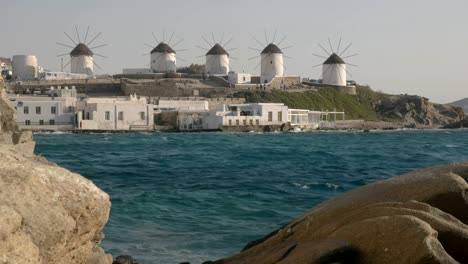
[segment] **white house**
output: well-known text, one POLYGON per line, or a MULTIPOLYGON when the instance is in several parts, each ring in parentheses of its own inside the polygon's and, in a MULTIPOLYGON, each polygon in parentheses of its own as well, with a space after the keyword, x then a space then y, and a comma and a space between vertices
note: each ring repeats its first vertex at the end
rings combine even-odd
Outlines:
POLYGON ((77 106, 78 110, 76 128, 78 130, 123 131, 139 130, 144 131, 153 130, 154 126, 153 105, 148 103, 146 98, 139 98, 135 95, 131 95, 130 97, 122 98, 85 98, 84 100, 77 102, 77 106))
POLYGON ((35 131, 48 130, 46 131, 71 130, 74 126, 74 114, 76 110, 76 89, 63 89, 52 90, 58 96, 22 96, 18 95, 10 97, 17 109, 17 124, 22 129, 31 129, 35 131))
POLYGON ((158 104, 155 108, 162 111, 205 111, 209 110, 209 105, 208 101, 196 100, 159 100, 158 104))
POLYGON ((231 71, 231 72, 228 73, 228 79, 229 83, 234 84, 240 84, 251 83, 251 74, 247 73, 239 73, 231 71))

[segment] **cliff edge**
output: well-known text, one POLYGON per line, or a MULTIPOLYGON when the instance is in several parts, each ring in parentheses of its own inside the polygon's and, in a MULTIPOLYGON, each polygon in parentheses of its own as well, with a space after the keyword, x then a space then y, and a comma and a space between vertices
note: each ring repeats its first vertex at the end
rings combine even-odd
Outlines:
POLYGON ((297 219, 262 239, 252 242, 238 255, 210 263, 225 264, 255 263, 259 264, 346 263, 468 263, 468 195, 468 163, 463 163, 420 170, 359 188, 320 204, 297 219))
POLYGON ((16 126, 15 119, 15 109, 0 89, 0 231, 0 263, 41 263, 60 264, 64 263, 89 264, 112 264, 112 257, 104 252, 98 245, 103 238, 102 229, 108 220, 110 209, 110 203, 109 196, 90 181, 79 175, 71 172, 33 154, 34 144, 31 131, 19 131, 16 126))

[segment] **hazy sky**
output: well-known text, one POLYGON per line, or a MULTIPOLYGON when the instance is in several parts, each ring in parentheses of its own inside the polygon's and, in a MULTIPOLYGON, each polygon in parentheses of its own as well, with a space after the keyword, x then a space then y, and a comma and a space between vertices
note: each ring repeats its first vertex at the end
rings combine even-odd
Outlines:
POLYGON ((78 26, 83 39, 87 26, 91 26, 90 37, 102 31, 102 36, 90 46, 110 44, 95 51, 108 57, 107 59, 96 57, 96 61, 103 70, 96 73, 120 73, 123 68, 138 68, 149 67, 149 48, 144 43, 155 44, 151 31, 161 40, 164 33, 167 42, 174 31, 173 43, 183 37, 183 41, 174 49, 188 49, 178 52, 178 66, 194 63, 204 63, 204 50, 197 48, 196 45, 208 48, 202 36, 212 43, 212 32, 219 41, 224 31, 224 42, 233 37, 227 48, 237 48, 229 53, 238 60, 231 60, 231 69, 259 74, 259 58, 248 60, 260 53, 248 47, 262 49, 252 36, 265 43, 265 29, 270 42, 277 29, 276 42, 286 35, 281 47, 294 46, 283 51, 290 58, 285 60, 286 74, 317 78, 321 75, 321 67, 312 67, 325 61, 313 54, 326 55, 317 44, 329 49, 329 37, 335 50, 342 36, 341 50, 349 43, 354 43, 346 54, 360 54, 346 60, 359 67, 348 67, 353 79, 363 84, 370 84, 373 89, 396 94, 404 93, 423 95, 436 102, 448 102, 468 97, 468 1, 412 0, 377 1, 373 0, 344 1, 330 0, 326 1, 296 0, 283 1, 269 0, 240 0, 228 1, 216 0, 181 1, 137 0, 130 1, 104 0, 79 0, 75 1, 53 0, 0 0, 0 16, 2 23, 0 39, 0 56, 9 57, 16 54, 35 54, 43 67, 52 70, 60 70, 60 60, 57 55, 69 52, 68 48, 57 45, 56 42, 72 44, 62 32, 66 32, 76 39, 74 25, 78 26))

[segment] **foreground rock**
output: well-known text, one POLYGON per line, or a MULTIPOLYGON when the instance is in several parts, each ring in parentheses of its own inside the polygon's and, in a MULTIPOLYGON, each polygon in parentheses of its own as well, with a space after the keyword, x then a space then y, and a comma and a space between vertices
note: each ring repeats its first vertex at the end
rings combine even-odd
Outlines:
POLYGON ((299 218, 261 240, 252 242, 239 255, 213 262, 225 264, 250 263, 264 264, 341 263, 468 263, 468 183, 468 163, 425 169, 362 187, 321 204, 299 218))
POLYGON ((108 219, 110 208, 109 196, 84 177, 69 171, 49 162, 43 158, 33 155, 34 144, 31 131, 18 131, 14 122, 15 113, 3 95, 0 93, 0 111, 2 115, 0 131, 0 263, 60 264, 64 263, 77 264, 112 264, 112 257, 104 252, 98 245, 103 238, 102 230, 108 219))

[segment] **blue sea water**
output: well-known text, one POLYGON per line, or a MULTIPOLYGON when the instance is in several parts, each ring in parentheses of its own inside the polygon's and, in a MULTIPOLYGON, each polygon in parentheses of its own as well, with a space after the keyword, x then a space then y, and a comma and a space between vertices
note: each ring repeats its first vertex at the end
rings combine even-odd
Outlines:
POLYGON ((363 185, 421 168, 453 162, 468 161, 468 130, 426 131, 397 131, 364 133, 356 132, 276 133, 147 133, 125 134, 38 134, 34 136, 37 143, 36 152, 61 165, 90 179, 110 195, 112 203, 110 219, 104 230, 106 237, 102 244, 104 249, 114 255, 129 254, 135 257, 142 263, 178 263, 184 261, 199 263, 235 254, 248 242, 259 238, 292 220, 319 203, 342 193, 363 185))

